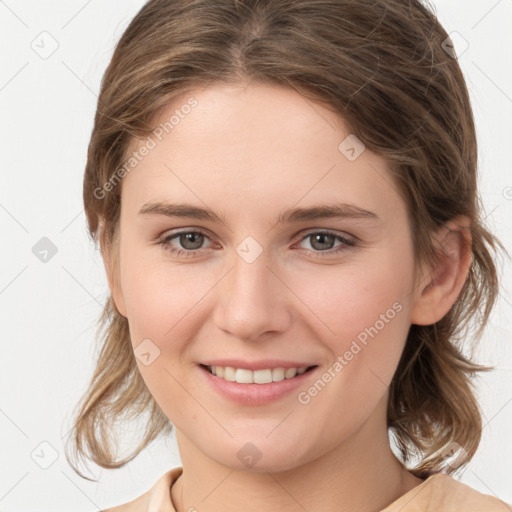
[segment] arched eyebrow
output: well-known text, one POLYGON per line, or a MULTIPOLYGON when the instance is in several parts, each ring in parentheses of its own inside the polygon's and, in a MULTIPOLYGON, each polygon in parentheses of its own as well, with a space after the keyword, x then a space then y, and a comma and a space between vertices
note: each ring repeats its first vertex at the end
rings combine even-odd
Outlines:
MULTIPOLYGON (((352 204, 340 203, 315 205, 305 208, 294 208, 288 209, 280 213, 274 221, 275 224, 290 223, 324 219, 363 219, 375 221, 381 221, 380 217, 374 212, 352 204)), ((143 215, 147 214, 160 215, 171 217, 181 217, 202 220, 207 220, 216 223, 227 224, 226 218, 207 207, 202 207, 187 203, 176 204, 165 202, 147 202, 141 208, 138 213, 143 215)))

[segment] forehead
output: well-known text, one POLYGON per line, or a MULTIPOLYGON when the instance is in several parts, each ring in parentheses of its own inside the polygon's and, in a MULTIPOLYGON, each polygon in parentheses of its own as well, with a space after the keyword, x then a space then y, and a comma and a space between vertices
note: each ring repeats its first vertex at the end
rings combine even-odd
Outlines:
POLYGON ((149 137, 133 145, 131 151, 139 152, 144 144, 150 148, 123 180, 123 204, 139 208, 149 201, 164 200, 194 203, 225 211, 230 207, 237 216, 249 216, 253 210, 260 216, 265 212, 274 217, 283 206, 315 204, 322 202, 344 202, 387 215, 404 213, 404 206, 388 173, 385 159, 366 149, 350 131, 341 118, 325 107, 306 98, 293 89, 281 86, 253 83, 242 85, 217 85, 188 91, 177 97, 158 114, 153 123, 155 130, 149 137))

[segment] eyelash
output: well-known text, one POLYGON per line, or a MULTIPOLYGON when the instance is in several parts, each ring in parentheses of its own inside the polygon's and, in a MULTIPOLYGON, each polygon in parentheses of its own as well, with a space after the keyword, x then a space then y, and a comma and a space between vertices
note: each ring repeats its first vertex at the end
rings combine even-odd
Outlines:
MULTIPOLYGON (((332 236, 336 240, 342 242, 342 245, 337 248, 323 251, 306 250, 307 252, 312 253, 321 257, 325 257, 334 255, 346 250, 356 245, 355 241, 325 230, 318 231, 313 231, 309 232, 302 237, 299 243, 312 236, 313 235, 323 235, 332 236)), ((197 234, 202 235, 208 238, 207 234, 201 231, 191 230, 189 231, 185 230, 161 237, 157 243, 162 246, 168 251, 177 256, 194 257, 194 253, 198 252, 202 249, 188 250, 171 248, 170 243, 172 240, 186 234, 197 234)))

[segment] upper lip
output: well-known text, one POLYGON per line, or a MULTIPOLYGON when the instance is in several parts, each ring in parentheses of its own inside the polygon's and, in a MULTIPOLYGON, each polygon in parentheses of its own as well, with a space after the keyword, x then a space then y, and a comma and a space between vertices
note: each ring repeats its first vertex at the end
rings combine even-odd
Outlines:
POLYGON ((317 366, 308 362, 287 361, 275 359, 270 359, 254 361, 246 361, 239 359, 216 359, 214 360, 202 361, 200 364, 207 366, 214 366, 229 367, 253 370, 272 369, 280 367, 287 368, 295 368, 317 366))

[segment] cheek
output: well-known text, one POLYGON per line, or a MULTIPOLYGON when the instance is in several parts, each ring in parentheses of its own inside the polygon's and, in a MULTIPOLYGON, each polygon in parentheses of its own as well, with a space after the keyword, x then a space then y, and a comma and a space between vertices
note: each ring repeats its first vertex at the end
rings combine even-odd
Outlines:
POLYGON ((397 323, 395 319, 407 317, 405 314, 397 314, 399 309, 404 311, 408 306, 408 292, 412 277, 411 262, 406 257, 398 258, 392 253, 381 253, 377 257, 335 267, 319 266, 311 271, 285 277, 296 295, 304 305, 301 309, 305 315, 312 318, 316 317, 319 331, 323 324, 322 331, 341 341, 351 339, 377 322, 377 328, 383 331, 381 315, 386 326, 391 323, 397 323))
POLYGON ((200 302, 212 287, 215 281, 212 275, 211 282, 197 277, 197 272, 192 272, 193 265, 189 265, 186 272, 178 266, 162 260, 157 261, 142 250, 125 251, 121 264, 121 273, 123 294, 125 298, 131 340, 140 373, 153 397, 173 424, 178 428, 185 427, 188 421, 193 421, 198 412, 180 384, 185 380, 187 367, 181 364, 186 359, 187 349, 197 333, 198 322, 195 318, 200 309, 200 302), (150 364, 145 364, 142 354, 150 352, 150 364))
POLYGON ((392 257, 379 259, 378 265, 367 264, 333 273, 330 280, 319 280, 312 276, 304 281, 297 293, 321 321, 315 320, 318 343, 330 351, 330 361, 325 362, 325 368, 311 387, 299 390, 298 398, 312 429, 318 429, 318 435, 333 439, 338 439, 351 435, 362 425, 375 409, 387 391, 401 356, 409 328, 409 315, 410 307, 407 296, 410 277, 405 259, 395 261, 392 257))
MULTIPOLYGON (((131 332, 135 334, 135 338, 152 338, 159 344, 170 337, 177 338, 176 333, 181 332, 179 338, 182 339, 184 334, 183 330, 193 317, 197 306, 212 287, 215 281, 211 275, 209 279, 207 273, 199 274, 192 264, 180 266, 167 261, 162 257, 149 256, 147 251, 126 251, 121 260, 121 280, 131 332)), ((137 345, 137 339, 133 339, 133 344, 137 345)))
POLYGON ((335 377, 324 376, 337 384, 329 386, 333 393, 331 400, 351 404, 356 409, 361 406, 357 401, 362 397, 367 398, 369 407, 375 404, 390 383, 401 356, 409 328, 410 298, 409 291, 412 278, 412 259, 405 254, 400 257, 390 252, 375 259, 336 269, 322 269, 323 274, 314 271, 305 279, 295 280, 293 287, 297 295, 309 307, 300 309, 305 312, 309 310, 315 314, 307 313, 309 325, 314 325, 316 337, 321 345, 329 350, 331 360, 325 363, 329 368, 338 360, 337 368, 330 368, 335 377))

